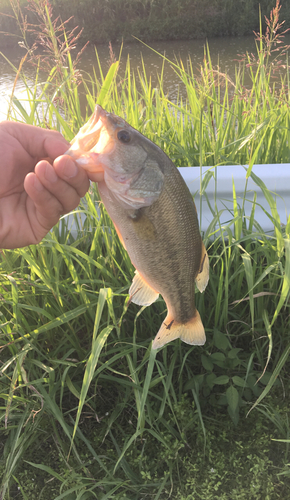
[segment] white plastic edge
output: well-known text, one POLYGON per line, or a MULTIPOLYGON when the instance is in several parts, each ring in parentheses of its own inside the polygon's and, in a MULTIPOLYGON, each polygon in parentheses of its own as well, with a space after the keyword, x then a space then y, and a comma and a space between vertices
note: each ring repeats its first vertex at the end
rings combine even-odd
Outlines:
MULTIPOLYGON (((234 217, 233 210, 233 182, 236 190, 237 203, 241 208, 246 188, 246 201, 244 207, 245 216, 249 218, 253 206, 254 192, 257 196, 254 217, 265 233, 274 231, 274 225, 269 217, 265 214, 264 210, 271 215, 271 209, 260 187, 255 183, 251 177, 247 179, 246 175, 247 167, 235 166, 202 167, 203 178, 207 171, 211 171, 214 176, 210 180, 205 190, 210 205, 218 210, 223 210, 220 219, 222 224, 225 224, 234 217)), ((252 171, 255 175, 261 179, 270 192, 274 199, 280 217, 281 223, 285 225, 289 216, 290 210, 290 164, 265 164, 263 165, 254 165, 252 171)), ((180 171, 190 191, 195 197, 195 202, 200 221, 200 167, 180 167, 180 171)), ((213 219, 206 197, 202 195, 201 231, 205 232, 213 219)))
MULTIPOLYGON (((213 216, 208 204, 218 211, 222 210, 220 221, 222 225, 233 219, 233 181, 235 186, 237 202, 241 208, 245 192, 245 187, 247 192, 246 201, 244 207, 245 216, 249 218, 253 205, 254 192, 257 194, 255 212, 255 219, 262 228, 264 232, 273 232, 274 226, 269 217, 265 214, 264 210, 271 215, 271 210, 259 186, 250 178, 246 179, 246 167, 233 165, 235 166, 202 167, 202 176, 204 177, 207 171, 211 171, 214 177, 211 178, 205 190, 206 196, 202 195, 201 226, 200 228, 203 233, 207 231, 209 224, 213 221, 213 216)), ((262 165, 254 165, 252 171, 260 178, 271 193, 275 200, 277 209, 281 220, 281 224, 286 224, 290 211, 290 164, 266 164, 262 165)), ((181 167, 179 170, 191 192, 195 197, 195 202, 197 209, 199 221, 200 221, 200 167, 181 167)), ((67 221, 73 236, 77 235, 73 216, 70 214, 67 221)), ((86 215, 80 212, 79 216, 84 221, 86 215)))

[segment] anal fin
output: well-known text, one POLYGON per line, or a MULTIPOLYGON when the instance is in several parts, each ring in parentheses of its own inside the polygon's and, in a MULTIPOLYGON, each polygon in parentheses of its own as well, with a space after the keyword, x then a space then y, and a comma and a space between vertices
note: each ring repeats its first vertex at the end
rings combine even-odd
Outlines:
POLYGON ((199 314, 196 309, 194 316, 186 323, 177 323, 169 312, 167 316, 163 322, 154 340, 152 345, 152 349, 157 349, 162 347, 166 344, 170 342, 179 338, 184 342, 191 345, 203 345, 206 340, 204 328, 199 314))
POLYGON ((129 290, 130 298, 131 302, 141 306, 146 306, 151 304, 156 301, 160 294, 153 289, 152 289, 148 283, 144 279, 136 269, 131 286, 129 290))
POLYGON ((208 255, 203 242, 202 241, 202 246, 201 259, 199 271, 196 277, 196 284, 199 291, 202 292, 204 291, 208 283, 209 277, 209 260, 208 255))

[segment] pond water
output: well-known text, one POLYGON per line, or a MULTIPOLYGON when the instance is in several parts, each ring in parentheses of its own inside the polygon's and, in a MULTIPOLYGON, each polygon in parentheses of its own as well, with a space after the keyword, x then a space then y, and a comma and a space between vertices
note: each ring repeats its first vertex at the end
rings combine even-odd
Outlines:
MULTIPOLYGON (((222 71, 234 74, 235 59, 247 51, 251 52, 255 50, 254 36, 236 38, 232 37, 211 39, 208 41, 213 64, 219 64, 222 71)), ((182 60, 185 65, 189 56, 197 73, 199 67, 203 60, 206 40, 189 40, 185 41, 177 41, 155 42, 149 46, 173 62, 177 58, 182 60)), ((26 52, 19 47, 2 50, 2 57, 0 54, 0 120, 4 119, 7 112, 9 99, 15 81, 15 68, 18 68, 21 58, 26 52)), ((153 85, 158 83, 157 73, 160 73, 163 61, 161 56, 140 42, 136 42, 129 44, 125 44, 122 49, 120 72, 125 66, 129 54, 132 70, 141 69, 143 58, 147 74, 151 76, 153 85)), ((178 89, 179 79, 168 62, 164 68, 164 87, 170 98, 174 99, 178 89)), ((80 69, 91 74, 93 66, 97 67, 97 63, 94 46, 88 46, 83 54, 79 65, 80 69)), ((108 67, 109 55, 109 50, 107 46, 98 46, 97 48, 104 73, 108 67)), ((18 98, 25 99, 24 87, 20 80, 16 84, 16 94, 18 98)), ((26 63, 25 72, 28 79, 34 80, 34 68, 26 63)), ((114 45, 113 50, 118 60, 120 50, 120 45, 114 45)))
MULTIPOLYGON (((172 61, 176 58, 183 61, 185 67, 189 56, 197 75, 203 60, 206 43, 208 42, 213 65, 219 65, 221 71, 226 72, 234 78, 235 67, 240 56, 247 52, 256 54, 254 35, 246 37, 229 37, 209 39, 209 40, 166 41, 151 43, 150 48, 137 41, 131 44, 125 44, 122 50, 120 71, 125 68, 127 58, 129 54, 132 70, 142 69, 142 57, 146 68, 146 74, 151 76, 153 86, 158 84, 157 74, 161 70, 163 59, 159 54, 165 54, 166 58, 172 61), (159 53, 154 52, 151 48, 159 53)), ((8 107, 9 98, 14 84, 15 76, 15 68, 18 68, 21 58, 26 53, 19 47, 11 49, 3 49, 3 53, 6 58, 0 55, 0 120, 5 119, 8 107)), ((180 81, 169 63, 165 63, 164 72, 164 89, 170 99, 174 99, 177 94, 180 81)), ((88 46, 82 56, 79 66, 80 70, 93 74, 93 66, 97 67, 97 63, 94 46, 88 46)), ((109 64, 109 50, 107 46, 98 46, 97 48, 103 71, 106 72, 109 64)), ((26 99, 23 92, 23 85, 19 79, 16 85, 16 94, 18 98, 26 99)), ((34 80, 34 68, 26 63, 25 72, 28 79, 34 80)), ((114 45, 113 50, 117 58, 119 57, 120 45, 114 45)), ((42 75, 44 81, 46 75, 42 75)))

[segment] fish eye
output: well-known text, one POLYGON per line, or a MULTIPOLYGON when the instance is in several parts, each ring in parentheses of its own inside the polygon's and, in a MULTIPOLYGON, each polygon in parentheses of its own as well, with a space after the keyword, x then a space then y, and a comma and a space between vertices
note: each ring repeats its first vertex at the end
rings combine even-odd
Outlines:
POLYGON ((125 130, 120 130, 117 135, 118 138, 121 142, 126 143, 130 142, 131 137, 129 132, 125 130))

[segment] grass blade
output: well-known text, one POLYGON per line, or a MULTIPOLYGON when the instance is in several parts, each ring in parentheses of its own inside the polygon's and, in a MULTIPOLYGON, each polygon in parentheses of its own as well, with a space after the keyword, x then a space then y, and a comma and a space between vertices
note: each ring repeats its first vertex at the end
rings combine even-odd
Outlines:
POLYGON ((110 325, 105 328, 98 334, 99 327, 102 313, 106 300, 108 292, 109 291, 105 289, 101 289, 99 295, 99 299, 95 319, 91 353, 87 363, 80 395, 78 410, 74 427, 71 446, 73 442, 77 429, 83 406, 85 402, 86 396, 90 386, 92 380, 94 376, 96 366, 98 362, 100 354, 107 339, 109 335, 114 328, 114 326, 110 325))

